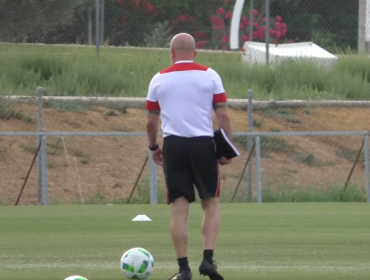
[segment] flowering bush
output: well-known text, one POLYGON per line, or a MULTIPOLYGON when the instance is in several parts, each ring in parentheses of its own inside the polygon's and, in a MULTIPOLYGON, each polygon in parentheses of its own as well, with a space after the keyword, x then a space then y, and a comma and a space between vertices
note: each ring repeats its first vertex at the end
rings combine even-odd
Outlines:
MULTIPOLYGON (((242 15, 239 27, 239 42, 243 43, 250 40, 250 26, 253 25, 253 33, 252 35, 253 41, 265 41, 266 29, 266 23, 267 19, 255 9, 253 11, 253 18, 250 20, 250 11, 247 11, 242 15)), ((211 17, 213 31, 220 34, 220 43, 216 42, 215 47, 221 49, 228 49, 232 15, 232 11, 228 0, 222 0, 225 5, 218 8, 215 15, 211 17)), ((287 36, 287 25, 283 22, 283 18, 280 16, 270 17, 270 35, 276 45, 287 36)), ((207 45, 209 42, 196 37, 197 41, 197 47, 201 48, 207 45)))
MULTIPOLYGON (((230 28, 234 1, 226 0, 220 0, 221 7, 213 6, 216 12, 212 15, 208 11, 198 12, 193 9, 187 9, 179 2, 174 6, 164 8, 171 3, 158 0, 114 0, 116 5, 121 8, 122 14, 116 17, 116 22, 121 29, 125 27, 133 36, 140 37, 141 32, 144 28, 146 33, 150 31, 156 23, 160 22, 169 21, 173 34, 180 32, 187 32, 192 34, 196 40, 196 44, 197 48, 219 49, 229 49, 230 28)), ((242 44, 250 39, 250 35, 252 35, 254 41, 265 41, 266 25, 266 17, 255 9, 253 11, 253 18, 250 18, 250 12, 246 11, 242 15, 239 27, 239 42, 242 44), (250 26, 253 25, 253 34, 250 33, 250 26)), ((282 17, 278 15, 270 18, 270 35, 274 43, 278 44, 287 36, 287 26, 284 22, 282 17)), ((136 38, 127 38, 134 42, 136 38)), ((190 2, 186 3, 191 7, 190 2)))

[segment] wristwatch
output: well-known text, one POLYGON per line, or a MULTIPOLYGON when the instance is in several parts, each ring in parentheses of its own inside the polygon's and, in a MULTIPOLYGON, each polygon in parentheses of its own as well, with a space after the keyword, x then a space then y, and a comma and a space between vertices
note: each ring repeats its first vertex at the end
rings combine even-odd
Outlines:
POLYGON ((154 151, 158 149, 159 147, 159 146, 157 143, 155 146, 151 147, 150 145, 148 146, 149 150, 154 151))

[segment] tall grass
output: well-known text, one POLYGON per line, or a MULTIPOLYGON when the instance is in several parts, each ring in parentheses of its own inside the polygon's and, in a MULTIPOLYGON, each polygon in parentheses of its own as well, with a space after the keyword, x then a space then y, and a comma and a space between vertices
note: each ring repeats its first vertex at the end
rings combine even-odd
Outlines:
MULTIPOLYGON (((0 44, 0 94, 28 95, 39 86, 46 87, 48 95, 89 96, 127 96, 144 97, 151 79, 158 71, 170 65, 169 51, 163 50, 102 47, 100 58, 96 56, 94 48, 79 46, 48 46, 0 44)), ((347 54, 340 57, 336 65, 330 70, 321 69, 309 62, 291 62, 272 67, 262 66, 246 66, 241 61, 241 53, 216 53, 198 52, 197 62, 208 65, 218 71, 223 79, 224 85, 229 96, 235 98, 244 98, 249 87, 255 90, 255 99, 369 99, 370 79, 370 59, 366 56, 354 54, 347 54)))
MULTIPOLYGON (((365 189, 353 184, 344 191, 343 186, 334 185, 328 188, 326 187, 323 188, 313 187, 306 189, 293 189, 288 187, 284 187, 273 190, 264 185, 262 196, 264 203, 279 202, 279 203, 298 202, 350 202, 366 202, 366 194, 365 189)), ((150 204, 150 194, 148 186, 149 182, 146 177, 143 182, 139 183, 130 201, 130 204, 150 204)), ((116 204, 126 204, 128 197, 114 197, 112 200, 105 197, 98 191, 86 199, 85 204, 105 204, 109 203, 116 204)), ((229 189, 225 189, 221 192, 220 201, 222 203, 229 203, 231 200, 231 195, 233 194, 233 190, 229 189)), ((165 187, 158 187, 158 204, 166 204, 165 187)), ((248 202, 247 194, 239 192, 235 198, 236 203, 248 202)), ((196 199, 195 203, 199 203, 200 199, 196 191, 196 199)), ((74 204, 77 202, 73 201, 68 204, 74 204)))
POLYGON ((292 190, 288 188, 284 188, 283 190, 276 191, 266 188, 263 191, 263 201, 266 202, 366 202, 366 193, 364 189, 359 186, 355 185, 349 185, 347 189, 344 192, 343 186, 332 186, 329 188, 321 188, 313 187, 306 189, 300 189, 292 190))

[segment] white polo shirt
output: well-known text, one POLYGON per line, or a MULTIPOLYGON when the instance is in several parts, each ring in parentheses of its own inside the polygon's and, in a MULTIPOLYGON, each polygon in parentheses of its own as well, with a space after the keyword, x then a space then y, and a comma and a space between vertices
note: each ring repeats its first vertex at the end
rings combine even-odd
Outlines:
POLYGON ((216 71, 208 67, 189 61, 179 61, 168 68, 161 71, 152 78, 149 87, 146 105, 147 110, 160 110, 163 134, 164 137, 171 135, 186 137, 213 136, 214 129, 213 128, 212 117, 213 103, 227 102, 227 99, 221 78, 216 71))

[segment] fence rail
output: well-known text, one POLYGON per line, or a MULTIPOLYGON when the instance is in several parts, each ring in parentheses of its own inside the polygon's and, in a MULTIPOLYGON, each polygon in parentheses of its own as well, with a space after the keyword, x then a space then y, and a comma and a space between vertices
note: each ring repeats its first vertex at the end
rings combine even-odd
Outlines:
MULTIPOLYGON (((370 160, 369 131, 283 131, 253 132, 253 121, 246 132, 233 132, 234 141, 242 152, 241 156, 235 160, 231 169, 227 169, 223 182, 230 187, 239 180, 232 199, 233 202, 240 183, 247 186, 246 196, 248 202, 255 200, 260 203, 264 201, 263 194, 272 190, 281 192, 286 189, 293 190, 299 188, 330 188, 337 184, 345 184, 346 189, 350 178, 356 186, 366 191, 366 200, 370 203, 370 160), (333 146, 332 141, 334 137, 340 138, 342 145, 333 146), (360 152, 356 152, 356 143, 364 142, 360 152), (344 177, 352 164, 353 166, 348 177, 344 177), (354 173, 355 165, 363 164, 354 173), (244 183, 244 173, 247 169, 247 178, 244 183), (249 154, 253 155, 249 161, 245 157, 249 154), (306 141, 314 137, 315 141, 306 141), (347 143, 351 142, 351 148, 348 147, 347 143), (316 148, 320 145, 321 149, 316 148)), ((38 131, 0 131, 0 137, 30 137, 37 138, 40 146, 38 154, 38 173, 37 177, 38 185, 37 192, 38 204, 49 205, 49 186, 47 142, 56 137, 60 137, 65 147, 65 138, 82 137, 133 137, 142 140, 137 141, 137 149, 142 149, 135 157, 136 171, 140 162, 141 152, 149 159, 149 174, 148 178, 150 203, 155 204, 159 202, 160 191, 164 188, 162 171, 155 165, 151 157, 151 153, 139 142, 146 143, 146 132, 119 132, 107 131, 103 132, 85 131, 44 131, 43 89, 39 88, 39 116, 38 131)), ((250 102, 248 114, 249 121, 253 119, 253 109, 252 102, 250 102)), ((78 173, 74 181, 81 191, 78 173)), ((131 173, 130 180, 134 179, 131 173)), ((125 169, 129 166, 121 166, 125 169)), ((66 146, 65 150, 67 158, 66 146)), ((81 195, 81 203, 83 199, 81 195)))

